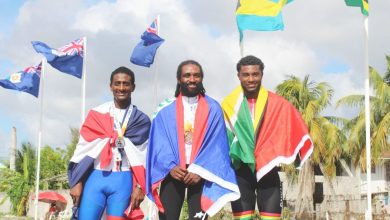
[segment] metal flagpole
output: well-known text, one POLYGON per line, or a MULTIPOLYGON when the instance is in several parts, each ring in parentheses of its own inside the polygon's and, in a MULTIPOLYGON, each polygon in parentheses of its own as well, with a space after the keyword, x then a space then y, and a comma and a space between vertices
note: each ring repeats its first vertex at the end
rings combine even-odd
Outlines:
POLYGON ((240 53, 242 59, 244 55, 244 40, 243 37, 239 44, 240 49, 240 53))
POLYGON ((38 199, 39 189, 40 169, 40 154, 42 142, 42 124, 43 112, 44 84, 45 72, 46 60, 44 57, 42 60, 41 74, 40 81, 39 97, 40 101, 39 120, 38 141, 37 152, 37 159, 36 176, 36 180, 35 199, 34 203, 35 207, 35 220, 38 220, 38 199))
POLYGON ((366 218, 367 220, 371 220, 372 218, 372 210, 371 187, 371 148, 370 125, 370 96, 369 92, 370 88, 369 81, 369 72, 368 41, 369 38, 368 33, 368 16, 364 16, 365 43, 364 48, 365 56, 364 60, 365 82, 365 112, 366 142, 366 152, 367 186, 367 205, 366 218))
POLYGON ((81 116, 81 123, 83 123, 85 118, 85 109, 86 91, 86 72, 87 74, 86 68, 86 64, 87 50, 86 45, 87 47, 87 38, 85 37, 83 37, 83 60, 82 77, 82 91, 81 116))
MULTIPOLYGON (((154 90, 155 106, 157 109, 158 103, 158 96, 157 98, 158 90, 158 68, 157 55, 156 55, 158 51, 156 51, 155 57, 156 61, 154 66, 155 70, 154 77, 154 90)), ((157 25, 156 32, 156 33, 159 37, 160 35, 160 15, 158 15, 157 18, 157 22, 156 27, 157 25)))
MULTIPOLYGON (((154 75, 154 97, 155 109, 159 108, 158 107, 158 99, 157 95, 158 89, 158 68, 157 55, 158 51, 157 49, 155 56, 155 62, 156 60, 154 67, 155 68, 154 75)), ((156 213, 155 209, 156 209, 154 204, 152 201, 148 200, 148 217, 145 219, 154 220, 158 219, 155 214, 156 213)), ((159 37, 160 35, 160 15, 158 15, 157 18, 157 22, 156 27, 157 25, 156 32, 156 33, 159 37)))

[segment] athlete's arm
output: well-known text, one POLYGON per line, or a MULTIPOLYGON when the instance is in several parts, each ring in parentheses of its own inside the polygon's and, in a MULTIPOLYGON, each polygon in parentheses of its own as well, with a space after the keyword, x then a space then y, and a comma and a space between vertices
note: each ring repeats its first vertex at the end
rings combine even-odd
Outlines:
POLYGON ((132 210, 139 207, 142 202, 144 199, 145 194, 143 192, 141 187, 137 184, 133 191, 132 195, 131 196, 130 210, 132 210))
POLYGON ((80 199, 83 189, 83 187, 82 182, 78 182, 75 186, 70 189, 70 194, 72 198, 73 202, 73 205, 77 207, 78 207, 80 203, 80 199))
POLYGON ((184 184, 189 185, 194 185, 198 183, 201 179, 202 178, 198 175, 194 173, 188 172, 184 178, 184 181, 183 179, 184 184))
POLYGON ((175 166, 175 167, 171 169, 170 174, 173 178, 179 181, 183 182, 184 179, 187 173, 187 170, 186 169, 179 166, 175 166))

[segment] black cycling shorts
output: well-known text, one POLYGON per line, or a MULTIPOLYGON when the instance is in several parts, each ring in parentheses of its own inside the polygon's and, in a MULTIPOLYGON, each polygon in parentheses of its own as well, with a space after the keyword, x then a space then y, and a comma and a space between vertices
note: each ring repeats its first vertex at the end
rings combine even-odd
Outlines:
POLYGON ((282 193, 279 175, 278 172, 278 168, 276 167, 269 172, 264 176, 257 182, 256 179, 255 173, 252 172, 248 165, 242 164, 240 168, 235 171, 239 188, 241 194, 241 198, 231 203, 232 209, 235 219, 250 219, 249 216, 253 215, 255 209, 256 201, 257 203, 259 212, 262 217, 274 217, 271 219, 274 219, 281 216, 282 208, 282 193))

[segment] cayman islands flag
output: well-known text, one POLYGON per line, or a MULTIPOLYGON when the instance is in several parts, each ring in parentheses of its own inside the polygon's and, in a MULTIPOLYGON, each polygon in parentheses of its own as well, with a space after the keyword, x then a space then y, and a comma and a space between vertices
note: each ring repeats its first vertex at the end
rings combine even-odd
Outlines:
MULTIPOLYGON (((190 163, 187 170, 200 176, 205 180, 201 197, 201 207, 204 212, 211 216, 217 213, 226 204, 239 198, 240 194, 235 175, 228 153, 229 149, 223 117, 222 109, 216 101, 207 96, 203 97, 199 96, 198 106, 196 111, 190 163)), ((164 208, 159 198, 158 189, 160 184, 166 177, 174 166, 180 166, 185 168, 186 164, 185 153, 184 130, 184 113, 181 95, 176 99, 166 99, 160 106, 152 121, 148 150, 147 154, 146 187, 147 195, 157 206, 160 212, 164 212, 164 208)))
POLYGON ((284 25, 281 12, 283 6, 294 0, 238 0, 236 12, 236 19, 239 32, 240 36, 240 43, 243 38, 243 30, 268 31, 284 30, 284 25))
POLYGON ((239 86, 229 94, 222 103, 230 147, 230 156, 236 168, 242 163, 247 164, 256 174, 257 180, 259 180, 273 168, 281 164, 288 164, 293 163, 299 154, 301 162, 300 167, 308 159, 313 150, 313 145, 307 128, 300 114, 294 107, 294 106, 282 97, 268 91, 263 87, 261 87, 255 105, 255 117, 252 119, 247 100, 243 93, 242 87, 239 86))
POLYGON ((10 89, 25 92, 30 94, 38 98, 41 73, 42 62, 37 65, 28 67, 22 71, 10 74, 7 78, 3 79, 0 80, 0 86, 5 87, 3 88, 10 89))
POLYGON ((57 49, 54 49, 42 42, 36 41, 31 41, 32 45, 36 51, 36 52, 40 53, 44 55, 50 65, 61 72, 69 74, 74 76, 78 78, 82 78, 82 74, 84 51, 84 38, 80 38, 75 40, 64 46, 57 49))

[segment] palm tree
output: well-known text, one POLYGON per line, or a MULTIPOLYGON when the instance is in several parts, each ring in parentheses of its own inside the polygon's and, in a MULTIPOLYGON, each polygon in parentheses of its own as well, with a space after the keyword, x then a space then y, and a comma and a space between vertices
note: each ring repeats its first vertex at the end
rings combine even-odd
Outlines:
POLYGON ((7 196, 0 202, 4 202, 6 198, 9 198, 11 203, 11 213, 20 216, 25 216, 27 212, 28 208, 28 201, 29 195, 34 186, 35 166, 35 151, 30 143, 22 143, 22 149, 17 151, 16 166, 16 171, 5 168, 0 170, 0 191, 5 192, 7 196))
MULTIPOLYGON (((381 156, 384 152, 389 150, 390 112, 390 57, 387 55, 388 68, 383 78, 373 67, 369 67, 370 87, 372 88, 373 94, 370 98, 370 103, 371 151, 372 159, 371 163, 376 164, 378 163, 381 156)), ((344 128, 346 133, 348 136, 347 144, 354 167, 359 167, 365 171, 366 165, 365 122, 364 95, 350 95, 340 99, 337 103, 337 107, 342 106, 356 107, 360 108, 359 114, 351 119, 346 121, 344 128)))
POLYGON ((323 82, 318 83, 311 81, 308 74, 302 80, 295 76, 288 76, 288 79, 277 86, 276 92, 288 100, 302 115, 303 119, 308 127, 314 146, 314 150, 310 160, 306 162, 298 177, 299 191, 295 211, 298 215, 297 218, 310 217, 313 211, 314 175, 314 165, 320 165, 325 176, 332 177, 336 174, 336 162, 342 153, 341 143, 344 141, 344 137, 340 130, 332 121, 332 117, 323 117, 321 114, 324 109, 329 106, 333 95, 333 89, 327 83, 323 82))
POLYGON ((29 181, 31 183, 35 180, 36 164, 36 151, 34 147, 33 147, 31 143, 27 142, 28 143, 22 143, 22 145, 21 149, 17 151, 16 158, 16 171, 22 174, 23 174, 24 178, 25 179, 29 181))

